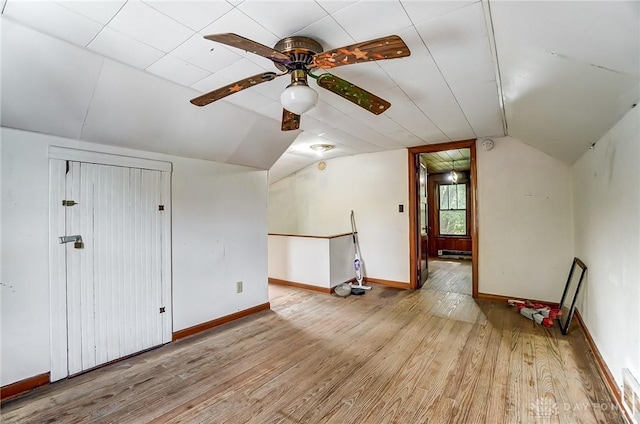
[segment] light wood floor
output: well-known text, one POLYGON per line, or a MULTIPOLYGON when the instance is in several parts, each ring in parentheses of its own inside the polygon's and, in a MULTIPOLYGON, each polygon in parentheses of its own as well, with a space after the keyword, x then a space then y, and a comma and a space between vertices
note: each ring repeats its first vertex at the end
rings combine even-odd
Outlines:
POLYGON ((424 288, 429 290, 450 292, 464 294, 471 296, 472 292, 472 264, 470 260, 458 260, 429 258, 428 262, 429 268, 429 277, 425 283, 424 288))
POLYGON ((282 286, 270 286, 271 309, 169 345, 38 390, 2 406, 2 418, 5 423, 313 423, 623 423, 621 416, 614 410, 582 333, 575 324, 569 336, 562 336, 557 329, 548 330, 529 321, 504 304, 474 300, 468 295, 440 289, 448 282, 434 280, 438 276, 449 275, 443 267, 422 290, 413 292, 377 286, 364 296, 343 298, 282 286))

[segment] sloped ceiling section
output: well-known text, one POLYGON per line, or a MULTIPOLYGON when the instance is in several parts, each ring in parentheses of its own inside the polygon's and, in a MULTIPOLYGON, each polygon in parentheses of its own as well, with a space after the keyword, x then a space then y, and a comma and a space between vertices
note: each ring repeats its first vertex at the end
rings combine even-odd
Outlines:
POLYGON ((262 57, 203 39, 206 34, 234 32, 270 46, 285 36, 302 35, 316 38, 327 50, 395 33, 403 37, 412 52, 411 58, 336 68, 335 74, 392 102, 392 108, 382 116, 374 115, 324 89, 318 89, 320 101, 317 107, 302 118, 301 131, 306 135, 291 147, 295 149, 316 139, 336 145, 334 155, 358 154, 482 136, 504 135, 504 126, 483 4, 479 1, 427 2, 387 0, 383 1, 308 1, 216 0, 185 1, 135 0, 79 1, 33 1, 7 0, 2 14, 7 26, 19 26, 30 35, 10 37, 19 30, 11 28, 2 40, 5 57, 21 56, 11 67, 15 79, 3 79, 3 85, 15 86, 3 102, 3 125, 65 135, 97 142, 164 151, 222 161, 233 161, 267 168, 273 157, 282 157, 283 168, 278 173, 286 175, 315 159, 283 151, 298 134, 280 133, 281 106, 278 97, 289 82, 287 76, 246 90, 200 109, 188 104, 189 98, 263 71, 275 71, 273 63, 262 57), (33 108, 21 91, 47 97, 49 101, 33 108))
POLYGON ((215 108, 197 108, 189 103, 189 99, 198 95, 198 91, 190 89, 80 48, 61 40, 50 37, 5 18, 2 22, 2 126, 27 130, 104 144, 255 167, 261 169, 269 169, 292 142, 299 132, 282 132, 273 120, 229 103, 222 103, 215 108))
POLYGON ((504 97, 504 105, 509 134, 569 164, 574 162, 624 116, 639 99, 640 53, 640 1, 534 1, 530 2, 502 1, 490 1, 504 97))
POLYGON ((270 169, 271 182, 318 160, 308 146, 321 142, 336 145, 326 158, 466 139, 511 135, 567 163, 573 163, 639 100, 640 1, 529 1, 309 0, 287 1, 249 0, 163 0, 39 1, 4 0, 2 23, 2 125, 99 142, 270 169), (229 96, 200 109, 190 104, 188 99, 252 75, 276 70, 271 60, 202 38, 206 34, 234 32, 270 47, 285 36, 300 35, 315 38, 327 50, 392 34, 401 36, 411 51, 411 57, 339 67, 331 72, 391 102, 391 108, 378 117, 326 90, 318 88, 319 104, 302 117, 301 132, 280 132, 282 109, 278 98, 290 80, 285 76, 229 96))

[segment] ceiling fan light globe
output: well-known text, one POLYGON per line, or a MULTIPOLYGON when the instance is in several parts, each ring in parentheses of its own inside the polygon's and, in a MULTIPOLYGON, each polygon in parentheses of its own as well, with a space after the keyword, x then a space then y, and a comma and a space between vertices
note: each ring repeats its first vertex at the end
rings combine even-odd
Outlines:
POLYGON ((289 85, 282 93, 280 97, 282 106, 290 112, 301 115, 307 112, 317 105, 318 97, 318 93, 314 90, 306 85, 289 85))

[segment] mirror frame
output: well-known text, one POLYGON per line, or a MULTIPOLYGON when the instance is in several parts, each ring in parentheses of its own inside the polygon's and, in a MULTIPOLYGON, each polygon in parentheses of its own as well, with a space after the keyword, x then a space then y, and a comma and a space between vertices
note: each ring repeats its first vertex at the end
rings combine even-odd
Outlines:
POLYGON ((569 306, 566 316, 564 314, 559 316, 558 321, 562 334, 565 335, 568 333, 569 327, 574 313, 577 300, 584 276, 587 270, 587 266, 578 258, 574 257, 569 274, 558 308, 562 311, 565 304, 569 306), (576 268, 581 268, 579 279, 573 294, 568 293, 574 272, 575 272, 576 268))

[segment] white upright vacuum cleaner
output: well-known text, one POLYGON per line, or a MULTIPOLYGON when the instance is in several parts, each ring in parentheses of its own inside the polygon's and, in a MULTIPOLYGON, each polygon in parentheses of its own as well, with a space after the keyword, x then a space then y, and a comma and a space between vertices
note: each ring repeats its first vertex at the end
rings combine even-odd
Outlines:
POLYGON ((359 243, 357 237, 357 233, 355 221, 354 211, 352 209, 351 214, 352 237, 354 245, 354 251, 355 255, 354 262, 354 266, 357 285, 352 283, 351 282, 352 294, 356 295, 359 294, 364 294, 364 290, 371 290, 371 286, 366 286, 362 284, 363 280, 362 261, 361 263, 360 254, 359 243))

